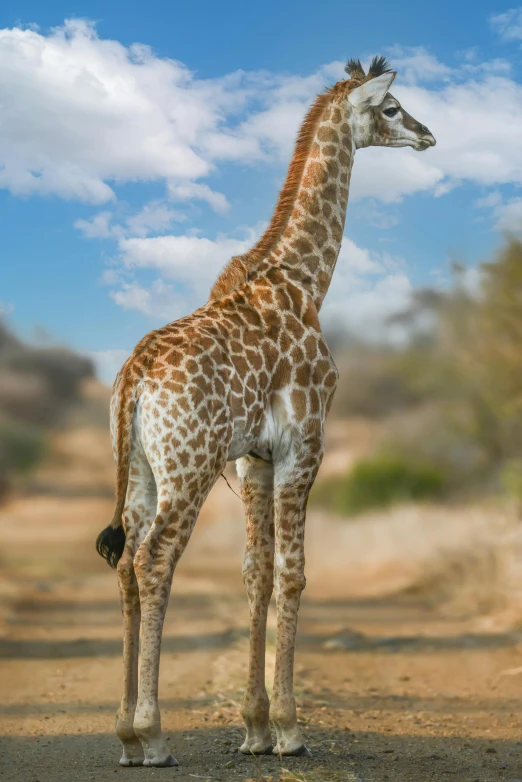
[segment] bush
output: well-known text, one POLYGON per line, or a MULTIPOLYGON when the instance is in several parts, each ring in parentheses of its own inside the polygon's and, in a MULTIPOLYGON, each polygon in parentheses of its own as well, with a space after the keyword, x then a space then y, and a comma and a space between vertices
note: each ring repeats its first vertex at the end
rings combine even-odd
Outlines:
POLYGON ((38 425, 53 426, 61 421, 66 410, 78 400, 82 382, 94 375, 92 361, 62 348, 36 348, 24 345, 16 349, 0 349, 0 412, 19 420, 38 425))
POLYGON ((399 502, 427 500, 440 497, 443 493, 446 483, 445 473, 439 468, 429 463, 414 463, 400 457, 380 455, 373 458, 358 462, 345 478, 331 478, 320 482, 312 491, 311 502, 338 514, 352 516, 370 509, 386 507, 399 502))
POLYGON ((401 362, 402 354, 396 349, 366 345, 361 346, 351 345, 343 351, 339 350, 334 353, 340 374, 340 381, 333 401, 332 416, 339 418, 351 416, 360 416, 371 419, 378 420, 400 411, 413 408, 423 400, 422 396, 402 370, 401 362))
POLYGON ((45 438, 40 428, 25 424, 0 422, 0 461, 8 472, 25 473, 35 467, 45 454, 45 438))

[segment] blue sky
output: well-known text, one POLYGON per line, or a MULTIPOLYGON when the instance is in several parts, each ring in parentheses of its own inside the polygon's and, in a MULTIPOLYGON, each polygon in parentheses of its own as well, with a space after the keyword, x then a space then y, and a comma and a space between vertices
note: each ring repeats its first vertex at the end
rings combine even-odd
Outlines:
POLYGON ((399 72, 393 91, 411 113, 433 130, 439 145, 421 155, 411 150, 361 150, 356 157, 344 243, 334 285, 324 308, 324 323, 379 335, 384 317, 404 305, 414 286, 447 284, 449 258, 456 257, 474 266, 498 245, 505 231, 518 232, 522 223, 522 10, 498 3, 444 1, 436 4, 324 2, 215 3, 127 2, 124 10, 113 2, 5 3, 0 13, 0 226, 3 245, 0 266, 0 307, 9 323, 27 339, 43 328, 55 340, 93 354, 107 380, 143 333, 204 303, 213 280, 229 256, 247 248, 266 224, 283 180, 298 123, 314 94, 341 77, 344 60, 384 53, 399 72))

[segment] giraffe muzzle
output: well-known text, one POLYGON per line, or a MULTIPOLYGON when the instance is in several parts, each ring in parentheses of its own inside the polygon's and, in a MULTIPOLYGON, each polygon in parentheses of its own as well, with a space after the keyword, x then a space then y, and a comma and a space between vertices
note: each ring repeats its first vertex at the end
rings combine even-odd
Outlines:
POLYGON ((433 135, 427 126, 423 125, 419 125, 419 135, 420 149, 423 150, 436 145, 436 141, 433 135))

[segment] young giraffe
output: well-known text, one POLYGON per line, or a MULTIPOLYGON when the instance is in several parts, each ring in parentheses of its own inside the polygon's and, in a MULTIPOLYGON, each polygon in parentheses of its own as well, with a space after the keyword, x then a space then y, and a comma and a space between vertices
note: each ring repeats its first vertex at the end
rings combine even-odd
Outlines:
POLYGON ((117 469, 117 503, 113 522, 98 536, 97 549, 117 569, 124 621, 124 684, 115 730, 123 745, 122 765, 168 766, 178 764, 162 736, 158 700, 158 676, 162 628, 174 569, 186 546, 203 502, 228 461, 235 459, 247 518, 247 540, 243 571, 251 617, 249 673, 242 711, 247 731, 242 753, 308 754, 297 724, 293 682, 294 649, 300 593, 304 587, 304 532, 307 498, 323 456, 325 419, 337 384, 337 371, 320 329, 318 313, 332 277, 342 239, 354 151, 372 145, 426 149, 436 143, 428 129, 411 117, 388 91, 395 77, 383 58, 374 58, 367 76, 358 60, 347 63, 349 77, 317 97, 303 122, 285 183, 270 224, 258 243, 248 252, 231 260, 213 287, 209 302, 192 314, 151 333, 140 342, 115 381, 111 407, 111 426, 117 469), (267 612, 274 582, 277 607, 277 645, 273 695, 270 703, 265 688, 265 645, 267 612), (269 720, 273 723, 278 741, 273 749, 269 720), (141 620, 141 667, 137 676, 141 620))

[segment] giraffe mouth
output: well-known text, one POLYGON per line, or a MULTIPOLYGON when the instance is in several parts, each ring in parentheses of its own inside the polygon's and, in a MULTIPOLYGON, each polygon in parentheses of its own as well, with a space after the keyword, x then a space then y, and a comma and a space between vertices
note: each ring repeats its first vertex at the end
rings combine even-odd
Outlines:
POLYGON ((417 144, 415 148, 419 151, 423 151, 427 149, 436 145, 436 140, 431 134, 418 138, 417 144))
POLYGON ((429 135, 413 137, 402 137, 396 138, 389 142, 389 146, 411 146, 417 151, 423 151, 436 145, 436 140, 430 133, 429 135))

